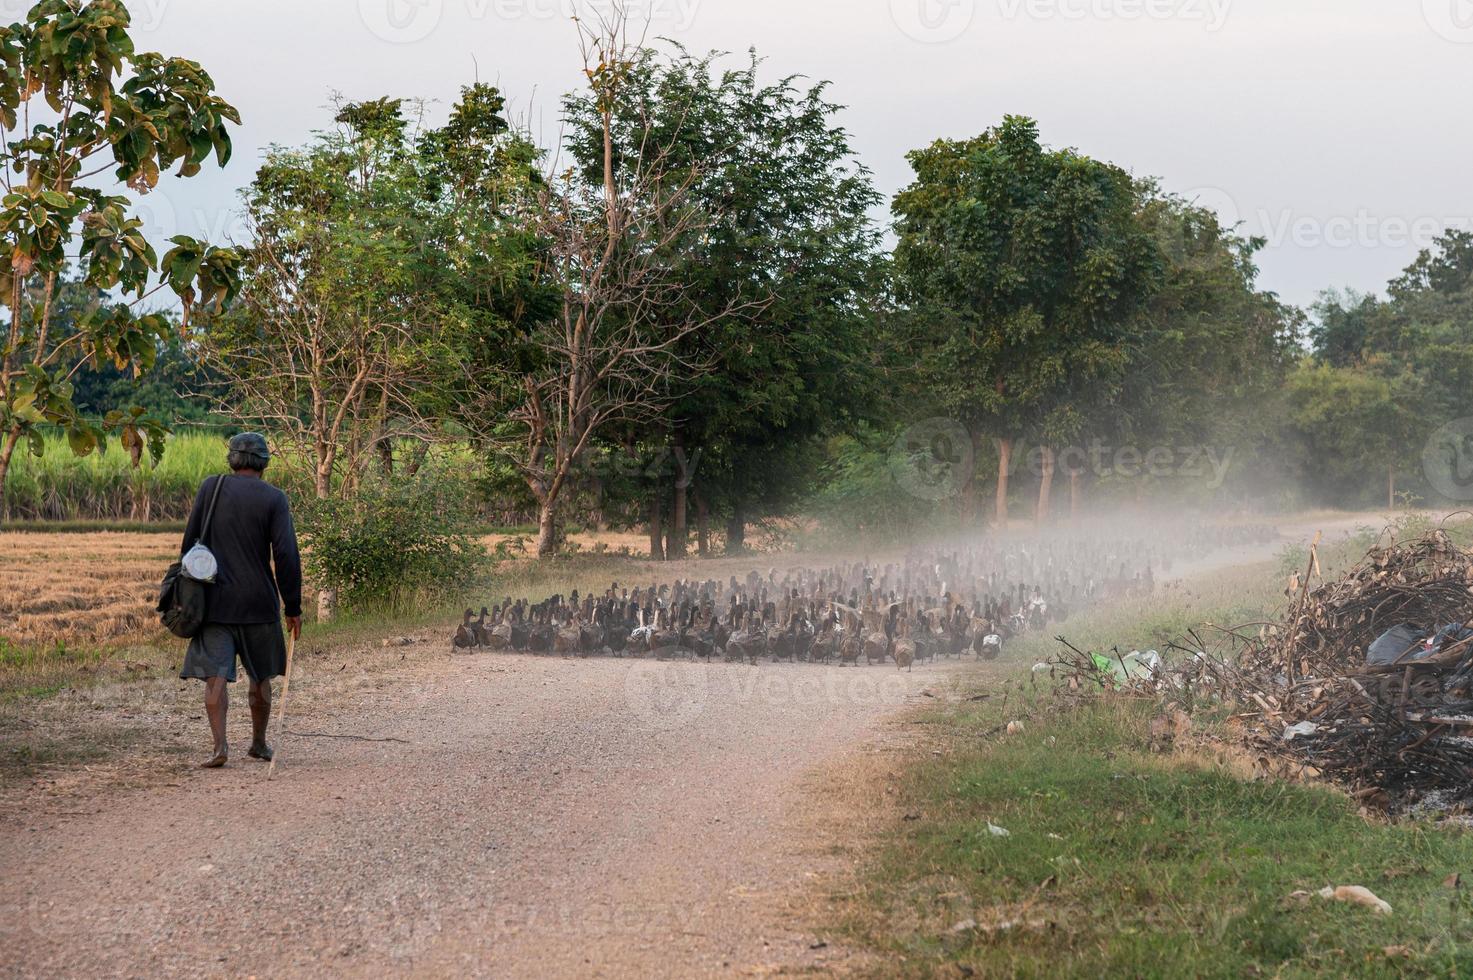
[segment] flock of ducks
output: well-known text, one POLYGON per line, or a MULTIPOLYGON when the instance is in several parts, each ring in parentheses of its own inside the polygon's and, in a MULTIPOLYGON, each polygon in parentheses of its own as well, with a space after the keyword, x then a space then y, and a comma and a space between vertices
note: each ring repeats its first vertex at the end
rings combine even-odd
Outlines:
POLYGON ((673 657, 755 663, 762 660, 853 665, 893 662, 899 669, 943 657, 997 658, 1004 640, 996 625, 946 596, 937 607, 925 608, 916 601, 879 603, 873 600, 858 607, 830 599, 821 604, 791 591, 783 600, 748 603, 733 595, 724 612, 719 611, 709 587, 687 596, 685 583, 678 583, 673 593, 663 589, 639 590, 631 598, 556 596, 537 604, 509 600, 490 609, 467 610, 452 639, 453 647, 464 650, 484 649, 586 657, 596 655, 673 657))
POLYGON ((754 663, 763 660, 851 665, 889 663, 903 669, 942 658, 995 659, 1011 637, 1067 617, 1071 611, 1126 595, 1155 591, 1155 568, 1170 569, 1173 560, 1274 533, 1270 528, 1203 525, 1167 532, 1159 521, 1147 528, 1112 527, 1113 537, 1064 533, 1024 539, 988 538, 966 547, 920 550, 892 562, 851 561, 817 569, 749 571, 744 579, 688 581, 630 589, 614 583, 600 595, 556 595, 537 603, 509 598, 477 612, 468 608, 452 637, 453 649, 509 651, 584 657, 599 655, 700 658, 754 663))

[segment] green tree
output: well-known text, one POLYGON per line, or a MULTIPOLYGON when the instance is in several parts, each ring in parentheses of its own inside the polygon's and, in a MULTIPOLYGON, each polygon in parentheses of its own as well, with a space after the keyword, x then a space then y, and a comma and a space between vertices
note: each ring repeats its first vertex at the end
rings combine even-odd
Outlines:
MULTIPOLYGON (((825 83, 801 86, 795 75, 764 83, 755 52, 737 67, 723 68, 718 53, 697 57, 678 47, 667 55, 644 49, 630 69, 612 124, 614 159, 632 160, 650 145, 660 147, 667 184, 682 187, 685 200, 704 216, 675 254, 680 301, 709 325, 682 340, 681 357, 704 368, 683 378, 662 427, 675 465, 651 486, 654 524, 668 499, 671 509, 666 548, 653 540, 652 552, 680 557, 687 551, 688 493, 695 495, 699 550, 708 551, 707 518, 712 507, 727 514, 727 549, 741 550, 746 517, 783 510, 811 489, 827 435, 843 429, 875 402, 873 395, 874 300, 879 291, 878 232, 868 214, 879 201, 867 170, 855 161, 847 132, 835 121, 841 107, 827 99, 825 83)), ((590 177, 602 166, 602 122, 591 95, 569 101, 574 156, 590 177)))
POLYGON ((340 105, 335 126, 304 148, 273 148, 243 196, 253 242, 246 248, 241 304, 210 327, 203 340, 209 364, 228 381, 223 397, 233 414, 259 421, 306 456, 311 465, 317 498, 353 488, 380 441, 402 431, 395 423, 403 418, 414 427, 413 399, 419 383, 428 381, 419 328, 432 329, 433 317, 416 304, 421 235, 400 100, 340 105))
POLYGON ((995 432, 998 451, 996 521, 1007 521, 1008 474, 1017 440, 1031 435, 1041 443, 1042 473, 1037 517, 1047 518, 1055 447, 1086 427, 1085 407, 1102 403, 1123 384, 1137 312, 1159 283, 1161 260, 1151 234, 1136 214, 1137 188, 1125 171, 1070 150, 1046 150, 1033 120, 1009 115, 1000 126, 968 141, 942 140, 908 155, 916 179, 893 200, 898 238, 895 254, 900 297, 915 315, 922 387, 934 393, 941 409, 976 433, 995 432))
MULTIPOLYGON (((1358 449, 1348 443, 1340 448, 1366 474, 1383 474, 1393 496, 1399 475, 1418 473, 1416 453, 1429 434, 1444 423, 1473 413, 1473 304, 1473 233, 1451 228, 1388 285, 1386 298, 1327 292, 1316 309, 1318 322, 1311 335, 1317 360, 1333 368, 1358 375, 1357 390, 1384 392, 1393 405, 1365 419, 1364 399, 1337 405, 1332 399, 1315 418, 1321 426, 1339 425, 1339 414, 1355 412, 1367 429, 1358 449)), ((1340 479, 1327 488, 1342 499, 1351 493, 1352 484, 1340 479)), ((1360 483, 1363 498, 1368 493, 1367 480, 1360 483)))
POLYGON ((546 181, 531 213, 532 226, 543 243, 542 279, 557 291, 553 315, 531 319, 529 332, 507 361, 504 381, 488 387, 505 400, 487 402, 477 436, 521 471, 539 510, 538 554, 552 554, 557 544, 559 510, 587 454, 603 440, 657 425, 694 374, 710 367, 690 357, 690 340, 741 310, 735 306, 701 307, 688 302, 680 271, 688 261, 687 250, 711 224, 693 191, 695 181, 660 132, 661 122, 646 117, 638 121, 640 136, 622 144, 617 131, 639 89, 632 81, 643 50, 630 36, 623 8, 617 6, 611 15, 579 24, 587 89, 564 100, 570 119, 587 107, 594 156, 546 181), (620 153, 620 144, 639 148, 634 154, 620 153))
POLYGON ((1304 361, 1287 379, 1286 398, 1289 412, 1289 447, 1299 461, 1300 479, 1319 499, 1340 505, 1357 505, 1374 498, 1375 488, 1385 486, 1394 507, 1396 471, 1411 460, 1409 439, 1415 416, 1393 382, 1365 371, 1304 361))
POLYGON ((73 377, 86 366, 110 364, 138 375, 152 366, 171 319, 138 308, 159 290, 170 289, 182 304, 185 321, 195 308, 215 309, 235 293, 237 254, 182 235, 171 239, 173 247, 159 260, 127 198, 85 182, 102 174, 142 195, 154 189, 165 169, 178 163, 177 176, 192 177, 212 154, 222 167, 231 155, 227 122, 240 122, 235 109, 214 94, 212 78, 195 62, 134 51, 127 8, 118 0, 43 0, 32 7, 23 22, 0 28, 0 121, 5 129, 4 195, 0 200, 0 300, 9 310, 9 322, 0 356, 0 496, 15 449, 24 438, 38 455, 44 447, 40 426, 63 427, 73 451, 84 455, 102 447, 109 429, 135 454, 145 442, 160 453, 162 426, 139 410, 113 411, 100 420, 87 418, 76 404, 73 377), (58 301, 58 289, 71 273, 89 288, 132 298, 124 302, 98 301, 70 317, 58 301))
MULTIPOLYGON (((1090 413, 1086 434, 1140 446, 1210 445, 1220 452, 1265 449, 1276 434, 1272 405, 1299 350, 1300 313, 1257 287, 1255 257, 1263 241, 1241 238, 1221 226, 1215 214, 1178 197, 1161 193, 1153 181, 1141 183, 1141 219, 1150 230, 1163 261, 1163 277, 1132 325, 1128 381, 1090 413)), ((1255 456, 1262 467, 1265 454, 1241 451, 1241 456, 1255 456)))
POLYGON ((332 128, 303 148, 274 148, 244 196, 254 240, 248 251, 241 308, 212 326, 205 339, 211 366, 229 380, 226 397, 237 411, 262 421, 305 452, 312 463, 317 497, 352 492, 374 461, 392 473, 396 446, 430 443, 444 436, 444 424, 478 393, 472 384, 522 299, 515 289, 532 263, 518 249, 521 225, 511 227, 498 197, 509 183, 526 182, 531 152, 507 134, 500 93, 488 85, 465 87, 444 128, 424 130, 405 115, 403 100, 388 98, 340 105, 332 128))

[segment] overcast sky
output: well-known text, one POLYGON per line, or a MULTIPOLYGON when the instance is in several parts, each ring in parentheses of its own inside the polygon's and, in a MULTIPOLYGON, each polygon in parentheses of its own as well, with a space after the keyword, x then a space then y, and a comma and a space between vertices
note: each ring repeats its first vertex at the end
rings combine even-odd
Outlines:
MULTIPOLYGON (((858 153, 887 197, 909 182, 905 153, 936 138, 973 136, 1010 113, 1035 117, 1050 145, 1075 147, 1199 199, 1271 243, 1261 257, 1262 283, 1291 302, 1308 305, 1327 286, 1377 291, 1446 225, 1473 225, 1473 0, 630 0, 652 20, 651 33, 671 37, 698 51, 758 49, 773 75, 796 73, 829 80, 858 153)), ((391 95, 432 99, 443 109, 474 76, 495 82, 547 143, 557 138, 557 97, 578 82, 576 39, 562 0, 130 0, 139 47, 198 59, 243 116, 232 164, 186 181, 165 180, 145 210, 156 230, 224 238, 238 228, 236 190, 249 181, 264 146, 299 143, 330 118, 325 105, 334 89, 353 99, 391 95)), ((12 18, 30 0, 0 0, 12 18)))

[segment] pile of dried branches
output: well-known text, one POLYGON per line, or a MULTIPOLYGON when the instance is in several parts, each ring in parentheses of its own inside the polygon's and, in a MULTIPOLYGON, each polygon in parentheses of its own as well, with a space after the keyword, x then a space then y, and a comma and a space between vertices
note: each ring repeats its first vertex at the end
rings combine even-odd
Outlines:
POLYGON ((1318 572, 1317 556, 1312 548, 1303 586, 1293 598, 1286 622, 1262 630, 1256 642, 1249 644, 1241 659, 1242 667, 1255 673, 1277 673, 1292 684, 1301 679, 1336 675, 1363 667, 1370 643, 1393 626, 1408 624, 1431 631, 1444 624, 1463 624, 1473 617, 1473 554, 1458 548, 1440 528, 1402 545, 1395 541, 1375 547, 1350 572, 1311 591, 1308 586, 1318 572))
POLYGON ((1310 591, 1308 582, 1317 562, 1312 548, 1305 587, 1293 598, 1286 622, 1237 641, 1243 644, 1231 690, 1258 710, 1241 715, 1249 741, 1262 750, 1288 758, 1376 804, 1402 810, 1430 799, 1440 806, 1473 805, 1473 645, 1466 640, 1450 642, 1434 652, 1415 645, 1387 663, 1367 664, 1370 644, 1393 627, 1407 625, 1420 635, 1432 635, 1445 626, 1473 627, 1473 554, 1459 548, 1438 528, 1412 540, 1378 545, 1349 572, 1310 591))
POLYGON ((1473 638, 1446 640, 1439 650, 1414 646, 1389 663, 1367 664, 1368 647, 1392 627, 1406 625, 1425 636, 1447 627, 1473 628, 1473 554, 1456 546, 1440 528, 1408 542, 1380 544, 1345 575, 1311 589, 1308 584, 1319 567, 1312 547, 1303 585, 1293 592, 1285 621, 1221 631, 1222 640, 1210 647, 1192 632, 1189 644, 1172 645, 1178 655, 1147 677, 1123 676, 1107 658, 1068 648, 1052 667, 1074 694, 1107 689, 1157 699, 1165 710, 1192 710, 1206 700, 1233 710, 1233 729, 1254 750, 1300 771, 1338 783, 1369 804, 1403 812, 1418 805, 1440 809, 1473 809, 1473 638))

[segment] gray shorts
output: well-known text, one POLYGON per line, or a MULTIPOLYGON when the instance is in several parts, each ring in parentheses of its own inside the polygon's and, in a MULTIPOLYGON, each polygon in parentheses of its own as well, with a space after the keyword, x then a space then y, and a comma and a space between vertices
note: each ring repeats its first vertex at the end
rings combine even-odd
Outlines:
POLYGON ((261 624, 205 624, 199 634, 192 638, 186 651, 180 677, 204 679, 222 677, 232 684, 237 678, 236 663, 237 657, 243 662, 249 678, 257 684, 285 673, 286 653, 284 635, 281 622, 261 624))

